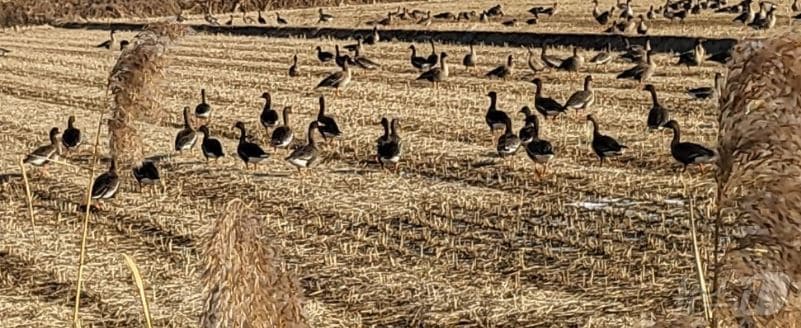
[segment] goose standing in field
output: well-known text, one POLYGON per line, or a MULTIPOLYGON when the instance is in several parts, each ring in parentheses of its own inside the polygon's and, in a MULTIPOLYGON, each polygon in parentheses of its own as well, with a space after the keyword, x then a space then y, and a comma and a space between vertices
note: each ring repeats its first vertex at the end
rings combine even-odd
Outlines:
POLYGON ((644 62, 647 53, 652 50, 651 47, 650 40, 646 40, 645 45, 631 45, 628 43, 628 39, 624 39, 627 45, 625 54, 620 55, 620 58, 631 62, 636 63, 644 62))
POLYGON ((456 20, 456 15, 451 12, 444 12, 433 15, 434 20, 435 19, 446 20, 451 20, 449 21, 456 20))
POLYGON ((624 71, 617 75, 616 79, 626 79, 637 80, 641 84, 648 80, 654 73, 656 66, 650 51, 647 51, 645 57, 645 61, 641 62, 634 66, 624 71))
POLYGON ((436 51, 433 39, 429 40, 431 48, 431 54, 427 57, 426 62, 428 63, 429 67, 432 67, 436 65, 439 61, 438 55, 436 51))
POLYGON ((579 109, 586 110, 593 104, 595 99, 594 95, 594 91, 592 88, 592 83, 593 79, 591 75, 586 75, 584 83, 584 89, 576 92, 571 95, 568 99, 564 106, 565 111, 571 109, 575 109, 577 114, 579 109))
POLYGON ((272 134, 270 143, 273 148, 285 148, 289 146, 293 140, 294 134, 290 126, 288 121, 289 115, 292 111, 292 106, 288 106, 283 109, 282 117, 283 115, 283 124, 274 130, 272 134))
POLYGON ((551 68, 557 68, 562 65, 562 60, 556 57, 547 55, 546 53, 547 51, 547 46, 543 46, 541 49, 541 55, 540 57, 543 63, 547 66, 551 68))
POLYGON ((258 10, 258 15, 257 19, 258 23, 263 25, 266 24, 266 21, 262 15, 262 11, 260 10, 258 10))
POLYGON ((116 170, 116 159, 112 157, 108 171, 100 175, 94 180, 91 191, 91 199, 98 201, 98 208, 102 208, 102 203, 100 202, 104 199, 109 199, 114 197, 119 189, 120 183, 119 177, 116 170))
POLYGON ((433 19, 433 18, 430 11, 427 11, 426 16, 418 20, 417 23, 419 25, 428 26, 432 23, 433 19))
POLYGON ((485 116, 485 120, 490 130, 491 136, 494 137, 494 131, 504 129, 506 128, 506 120, 509 119, 508 115, 504 112, 497 109, 497 93, 494 91, 490 91, 487 95, 490 99, 490 104, 488 108, 487 112, 485 116))
POLYGON ((613 59, 613 56, 611 50, 611 45, 607 44, 606 48, 598 53, 592 58, 591 58, 589 62, 598 65, 603 65, 609 62, 613 59))
POLYGON ((380 41, 380 36, 378 32, 377 31, 377 26, 374 26, 372 31, 370 35, 367 36, 364 40, 364 44, 370 45, 374 45, 378 42, 380 41))
POLYGON ((321 47, 317 46, 316 48, 317 52, 317 57, 320 62, 326 62, 330 61, 334 59, 334 54, 330 53, 332 52, 323 51, 321 47))
POLYGON ((294 54, 293 59, 293 63, 290 67, 288 71, 288 75, 291 77, 296 77, 300 76, 298 61, 298 57, 297 54, 294 54))
POLYGON ((535 98, 535 109, 540 113, 546 118, 554 118, 560 114, 564 113, 567 108, 558 102, 551 98, 545 97, 542 96, 542 82, 540 78, 536 78, 531 82, 536 85, 535 98))
POLYGON ((506 63, 503 65, 499 66, 485 74, 485 76, 490 78, 495 77, 504 79, 508 77, 512 74, 513 64, 513 54, 508 55, 506 63))
POLYGON ((733 19, 732 22, 739 22, 745 25, 749 24, 750 22, 754 21, 755 16, 755 12, 751 9, 750 3, 746 3, 748 4, 743 4, 744 11, 733 19))
POLYGON ((201 144, 201 150, 206 160, 212 159, 216 160, 221 157, 224 157, 224 153, 222 143, 217 139, 212 137, 210 133, 209 129, 205 124, 199 128, 199 132, 203 133, 203 138, 201 144))
POLYGON ((687 67, 694 66, 698 66, 702 65, 706 55, 705 49, 703 46, 704 39, 700 38, 695 40, 694 48, 689 51, 682 53, 678 56, 679 58, 677 65, 686 65, 687 67))
POLYGON ((382 66, 378 63, 361 54, 359 49, 357 49, 355 53, 355 55, 352 61, 358 66, 362 68, 362 69, 373 70, 378 68, 382 66))
POLYGON ((535 164, 539 164, 543 166, 542 172, 535 167, 535 173, 539 179, 544 175, 547 169, 547 164, 555 155, 552 145, 548 140, 542 139, 539 136, 539 121, 535 114, 526 117, 526 127, 528 127, 527 132, 531 139, 525 144, 525 149, 528 156, 535 164))
POLYGON ((141 192, 143 185, 153 185, 161 183, 160 175, 158 169, 156 165, 153 161, 145 160, 140 165, 136 166, 132 169, 132 173, 139 186, 139 191, 141 192))
POLYGON ((714 98, 718 96, 722 85, 723 77, 722 73, 716 73, 714 80, 714 87, 708 87, 692 88, 688 89, 688 92, 693 98, 702 100, 714 98))
POLYGON ((318 23, 329 22, 333 21, 334 17, 333 15, 326 13, 325 13, 323 8, 319 8, 318 12, 319 14, 319 16, 318 23))
POLYGON ((325 100, 324 96, 320 96, 319 101, 319 111, 317 117, 317 128, 322 137, 326 142, 330 137, 331 139, 339 137, 342 133, 338 126, 336 122, 332 117, 325 115, 326 106, 325 105, 325 100))
POLYGON ((664 128, 670 118, 669 112, 667 108, 663 107, 659 102, 656 90, 653 84, 648 84, 642 89, 650 93, 652 101, 652 106, 648 113, 647 122, 646 121, 648 130, 658 130, 664 128))
POLYGON ((210 117, 212 109, 206 100, 206 94, 205 89, 201 89, 201 103, 198 104, 195 108, 195 116, 199 118, 203 118, 206 119, 210 117))
POLYGON ((527 48, 528 53, 527 64, 530 69, 536 74, 544 70, 546 67, 541 61, 534 57, 533 52, 531 48, 527 48))
POLYGON ((401 139, 398 133, 398 119, 393 119, 390 126, 386 118, 382 118, 382 124, 384 128, 384 135, 377 145, 377 159, 383 169, 387 163, 392 163, 397 170, 399 160, 402 154, 402 148, 401 139))
POLYGON ((416 48, 414 45, 410 45, 408 49, 411 49, 411 55, 410 60, 413 67, 419 70, 426 69, 430 66, 429 65, 426 58, 419 56, 417 56, 416 52, 416 48))
POLYGON ((67 127, 64 131, 62 135, 62 143, 64 147, 68 151, 78 147, 81 143, 81 131, 77 128, 75 128, 74 124, 75 120, 75 116, 69 116, 67 127))
POLYGON ((559 70, 563 70, 571 72, 578 72, 582 67, 584 63, 584 57, 578 53, 578 48, 574 46, 573 51, 573 56, 569 57, 562 61, 558 68, 559 70))
POLYGON ((211 14, 211 13, 208 12, 204 14, 204 20, 211 25, 215 26, 219 26, 219 24, 218 19, 211 14))
POLYGON ((592 114, 587 115, 587 120, 591 122, 593 127, 593 137, 591 145, 593 150, 599 158, 601 167, 606 157, 618 156, 624 154, 626 146, 618 143, 618 141, 611 137, 603 135, 599 132, 597 121, 592 114))
POLYGON ((639 21, 637 22, 637 26, 636 28, 637 34, 642 35, 646 35, 648 32, 648 27, 645 22, 645 19, 643 15, 638 15, 639 21))
POLYGON ((186 150, 190 150, 195 144, 197 139, 197 135, 195 130, 191 125, 189 119, 189 108, 188 106, 183 109, 183 117, 184 125, 183 129, 178 132, 175 139, 174 147, 175 151, 182 152, 186 150))
POLYGON ((602 12, 598 9, 598 4, 597 0, 594 0, 593 3, 594 3, 593 12, 593 16, 597 22, 601 25, 607 25, 611 16, 614 14, 615 8, 616 7, 611 7, 611 9, 606 11, 602 12))
POLYGON ((240 129, 239 143, 237 147, 237 154, 245 164, 247 170, 248 168, 248 163, 254 163, 254 169, 256 164, 268 158, 269 156, 260 146, 254 143, 247 141, 247 136, 245 126, 243 122, 239 121, 235 123, 234 128, 240 129))
POLYGON ((519 137, 513 132, 512 127, 512 123, 511 119, 507 116, 504 121, 505 131, 498 139, 496 148, 499 156, 502 158, 510 155, 514 155, 521 145, 521 141, 519 137))
POLYGON ((656 12, 653 5, 650 5, 649 11, 646 14, 646 18, 651 21, 652 21, 656 19, 656 12))
POLYGON ((287 25, 288 23, 288 21, 280 16, 280 13, 276 12, 276 20, 279 25, 287 25))
POLYGON ((476 52, 475 54, 473 43, 471 42, 469 46, 469 52, 464 56, 463 60, 463 64, 467 70, 476 67, 476 52))
POLYGON ((261 96, 261 98, 265 99, 265 103, 263 107, 262 111, 260 115, 260 123, 268 132, 271 127, 272 128, 276 126, 278 121, 278 113, 272 108, 271 95, 269 92, 264 92, 261 96))
POLYGON ((233 24, 234 16, 232 15, 231 14, 229 20, 225 22, 226 27, 227 26, 231 26, 233 24))
POLYGON ((41 146, 37 148, 25 157, 23 161, 25 164, 29 164, 36 166, 43 167, 43 171, 46 175, 47 173, 45 165, 51 161, 57 159, 61 152, 60 145, 58 138, 60 131, 56 126, 50 130, 49 135, 50 144, 41 146))
POLYGON ((416 80, 426 80, 433 83, 434 89, 438 88, 440 82, 442 82, 448 79, 449 73, 448 66, 446 62, 446 58, 448 57, 447 53, 442 52, 440 58, 440 65, 422 73, 416 80))
POLYGON ((115 34, 116 36, 116 30, 112 29, 109 35, 109 39, 97 45, 96 47, 99 48, 111 49, 116 43, 116 39, 115 34))
POLYGON ((352 52, 357 52, 362 50, 363 49, 362 44, 362 38, 361 36, 357 36, 356 39, 356 43, 354 44, 345 45, 344 48, 349 51, 352 52))
POLYGON ((530 123, 537 120, 537 118, 531 116, 535 116, 531 110, 529 106, 523 106, 518 113, 524 114, 524 126, 519 130, 518 134, 521 144, 525 145, 532 141, 534 137, 535 127, 530 123))
POLYGON ((335 55, 334 59, 337 66, 342 67, 343 67, 344 63, 350 61, 350 57, 347 55, 342 55, 341 53, 338 45, 335 45, 335 55))
POLYGON ((338 95, 340 94, 340 90, 345 88, 351 81, 352 76, 351 71, 349 67, 348 61, 344 61, 342 66, 342 70, 331 74, 319 82, 315 89, 323 87, 331 88, 335 89, 335 93, 338 95))
POLYGON ((717 161, 718 157, 717 152, 698 144, 687 142, 681 142, 680 137, 680 130, 679 125, 676 120, 671 120, 666 125, 667 128, 671 128, 673 131, 673 138, 671 142, 671 153, 674 158, 684 166, 682 172, 686 171, 688 165, 699 164, 703 172, 703 165, 717 161))
POLYGON ((284 159, 287 161, 298 169, 300 173, 302 168, 310 168, 317 164, 318 152, 313 135, 314 131, 320 127, 318 121, 314 121, 309 124, 307 132, 307 144, 302 147, 296 149, 287 157, 284 159))

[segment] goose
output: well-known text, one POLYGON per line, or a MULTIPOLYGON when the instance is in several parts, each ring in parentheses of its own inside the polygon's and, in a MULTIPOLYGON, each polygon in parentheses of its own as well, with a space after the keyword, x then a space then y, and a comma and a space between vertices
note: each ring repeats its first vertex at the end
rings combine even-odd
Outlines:
POLYGON ((288 24, 288 21, 280 16, 280 13, 276 12, 276 20, 279 25, 284 25, 288 24))
POLYGON ((537 118, 531 116, 535 116, 531 110, 529 106, 523 106, 518 113, 524 114, 524 126, 519 130, 518 134, 521 144, 525 145, 532 141, 534 137, 536 127, 532 125, 532 122, 537 120, 537 118))
POLYGON ((543 63, 547 66, 551 68, 557 68, 561 66, 562 60, 556 57, 547 55, 546 53, 548 48, 544 45, 541 49, 541 55, 540 57, 543 63))
POLYGON ((547 164, 555 155, 552 145, 548 140, 542 139, 539 136, 539 121, 535 114, 526 117, 526 125, 528 128, 527 132, 531 139, 526 143, 525 148, 526 153, 531 160, 536 164, 539 164, 543 166, 542 172, 535 167, 535 174, 541 178, 547 169, 547 164))
POLYGON ((611 7, 611 9, 607 11, 601 12, 598 8, 598 2, 599 1, 595 0, 593 2, 593 13, 592 11, 593 16, 597 22, 601 25, 606 25, 609 21, 610 17, 614 14, 615 7, 611 7))
POLYGON ((427 57, 426 62, 428 63, 429 67, 432 67, 436 65, 439 61, 439 60, 435 47, 434 42, 433 40, 429 40, 429 42, 431 46, 431 54, 427 57))
POLYGON ((584 57, 578 53, 578 48, 574 46, 573 51, 573 56, 569 57, 562 61, 558 68, 559 70, 563 70, 573 72, 578 72, 582 67, 584 63, 584 57))
POLYGON ((636 28, 637 34, 642 35, 646 35, 648 32, 648 27, 645 22, 645 19, 643 15, 638 15, 639 20, 636 28))
POLYGON ((109 35, 109 39, 97 45, 96 47, 99 48, 111 49, 114 44, 115 46, 116 40, 116 30, 112 29, 109 35))
POLYGON ((464 65, 466 69, 468 69, 476 67, 476 52, 475 54, 473 43, 470 43, 469 48, 469 52, 464 56, 463 61, 463 65, 464 65))
POLYGON ((677 65, 686 65, 687 67, 694 66, 698 66, 702 65, 706 57, 705 50, 703 46, 704 39, 700 38, 695 39, 694 48, 689 51, 683 53, 678 56, 679 58, 677 65))
POLYGON ((691 88, 687 91, 693 98, 702 100, 707 99, 715 98, 719 94, 722 83, 723 77, 722 73, 716 73, 714 80, 714 87, 707 87, 691 88))
POLYGON ((688 12, 687 10, 682 10, 678 11, 665 11, 663 14, 664 17, 672 21, 678 20, 683 23, 687 16, 688 12))
POLYGON ((512 127, 512 121, 508 116, 504 118, 505 133, 498 138, 496 150, 501 158, 511 155, 514 155, 521 145, 521 141, 519 137, 513 132, 512 127))
POLYGON ((290 67, 288 73, 289 77, 296 77, 300 76, 298 61, 298 57, 297 54, 294 54, 293 59, 293 63, 290 67))
POLYGON ((233 24, 234 16, 232 15, 231 14, 229 20, 225 22, 226 27, 227 26, 231 26, 233 24))
POLYGON ((652 58, 651 51, 646 52, 645 61, 641 62, 617 75, 617 79, 626 79, 637 80, 641 84, 650 78, 653 74, 656 68, 656 65, 652 58))
POLYGON ((108 171, 101 174, 94 180, 91 191, 91 199, 98 201, 98 208, 101 208, 102 203, 99 203, 104 199, 109 199, 114 197, 119 189, 120 183, 119 177, 116 171, 116 159, 112 157, 108 171))
POLYGON ((176 135, 174 147, 175 151, 183 152, 183 151, 191 149, 195 144, 197 140, 197 135, 195 131, 191 125, 189 119, 189 108, 188 106, 184 108, 183 113, 184 127, 176 135))
POLYGON ((259 24, 266 24, 266 21, 262 15, 262 11, 260 10, 258 10, 258 15, 257 20, 259 24))
POLYGON ((537 13, 535 14, 542 14, 546 15, 550 17, 555 15, 559 12, 558 7, 558 3, 556 2, 554 2, 553 6, 545 8, 541 10, 537 13))
POLYGON ((651 4, 649 10, 646 14, 646 18, 649 20, 655 20, 656 16, 656 12, 655 12, 653 4, 652 6, 651 4))
MULTIPOLYGON (((52 160, 57 159, 61 152, 60 145, 58 138, 60 131, 56 126, 50 130, 49 135, 50 144, 41 146, 37 148, 27 155, 23 161, 26 164, 30 164, 34 166, 44 166, 52 160)), ((46 169, 44 171, 46 174, 46 169)))
POLYGON ((160 175, 157 167, 154 162, 149 160, 144 160, 140 165, 136 166, 132 169, 132 173, 139 186, 140 193, 143 185, 153 185, 157 184, 161 182, 160 175))
POLYGON ((310 168, 317 164, 318 151, 313 135, 314 129, 319 129, 319 125, 318 121, 314 121, 309 124, 307 132, 307 144, 302 147, 295 149, 285 160, 298 169, 300 173, 302 168, 310 168))
POLYGON ((208 23, 215 26, 219 26, 220 25, 217 18, 212 15, 212 14, 208 12, 204 14, 204 20, 208 23))
POLYGON ((4 57, 7 55, 5 54, 11 53, 11 50, 3 48, 0 48, 0 57, 4 57))
POLYGON ((324 96, 320 96, 319 101, 319 111, 317 117, 317 127, 324 140, 326 141, 330 138, 334 138, 339 137, 342 133, 339 128, 335 120, 331 117, 325 115, 325 100, 324 96))
POLYGON ((751 8, 750 4, 746 4, 748 5, 743 5, 745 11, 740 14, 733 19, 732 22, 739 22, 745 25, 746 25, 754 21, 755 15, 755 13, 751 8))
POLYGON ((540 78, 536 78, 531 82, 536 85, 535 98, 535 109, 540 113, 546 118, 550 117, 552 118, 557 116, 565 112, 565 107, 556 101, 554 99, 542 96, 542 82, 540 78))
POLYGON ((277 148, 284 148, 288 147, 291 143, 293 139, 294 135, 288 121, 289 115, 292 110, 292 106, 288 106, 283 109, 282 115, 283 117, 283 124, 274 130, 272 134, 270 143, 274 149, 277 148))
POLYGON ((345 49, 351 52, 356 52, 362 50, 362 38, 361 36, 357 36, 356 38, 356 42, 355 44, 351 44, 344 46, 345 49))
POLYGON ((479 16, 479 21, 483 23, 487 23, 489 20, 489 16, 485 13, 487 12, 482 12, 479 16))
POLYGON ((393 12, 392 14, 391 12, 387 14, 387 16, 376 22, 375 23, 374 25, 378 25, 387 26, 391 25, 393 21, 393 12))
POLYGON ((450 12, 441 12, 443 13, 436 14, 432 17, 435 19, 448 20, 455 20, 457 16, 450 12))
POLYGON ((199 128, 199 132, 203 133, 203 138, 201 144, 201 150, 206 160, 212 159, 216 160, 221 157, 224 157, 224 153, 222 143, 217 139, 212 137, 210 133, 209 129, 205 124, 199 128))
POLYGON ((316 48, 317 52, 317 57, 320 62, 326 62, 330 61, 334 58, 334 54, 330 53, 332 52, 323 51, 321 47, 317 46, 316 48))
POLYGON ((794 0, 791 6, 792 11, 795 12, 801 11, 801 5, 799 5, 798 0, 794 0))
POLYGON ((697 164, 701 166, 701 170, 703 171, 703 165, 716 162, 718 158, 718 156, 716 152, 699 144, 687 142, 681 142, 680 137, 680 128, 678 122, 674 120, 670 120, 666 125, 667 128, 671 128, 673 131, 673 138, 671 142, 671 153, 675 160, 682 164, 683 168, 682 172, 686 171, 688 165, 697 164))
POLYGON ((374 61, 361 54, 359 50, 357 48, 355 55, 353 59, 353 61, 355 64, 363 69, 372 70, 379 68, 381 65, 374 61))
POLYGON ((78 147, 81 143, 81 131, 77 128, 75 128, 74 124, 75 120, 75 116, 69 116, 68 120, 67 127, 63 132, 61 140, 65 150, 71 150, 78 147))
POLYGON ((501 24, 508 27, 512 27, 517 26, 518 20, 515 18, 511 18, 511 19, 504 21, 501 24))
POLYGON ((731 48, 728 49, 717 53, 715 53, 710 55, 706 60, 716 62, 722 64, 727 64, 729 60, 730 60, 732 55, 731 52, 731 48))
POLYGON ((254 143, 247 141, 247 136, 244 123, 238 120, 233 127, 240 130, 239 143, 237 147, 237 154, 245 164, 247 170, 248 168, 248 163, 254 163, 254 169, 256 164, 268 158, 269 156, 260 146, 254 143))
POLYGON ((531 48, 527 48, 528 53, 527 64, 530 69, 536 74, 539 72, 543 71, 546 67, 541 61, 534 57, 533 52, 531 48))
POLYGON ((753 22, 748 25, 753 28, 758 30, 763 29, 769 29, 775 26, 776 22, 776 18, 775 13, 776 7, 772 6, 767 12, 766 17, 762 19, 755 18, 753 22))
POLYGON ((376 146, 379 147, 384 143, 388 142, 390 139, 390 122, 386 117, 382 117, 380 123, 382 127, 384 132, 380 137, 376 139, 376 146))
POLYGON ((491 135, 494 135, 495 130, 505 129, 506 125, 506 120, 509 119, 508 115, 504 112, 497 109, 497 93, 494 91, 490 91, 487 95, 490 99, 490 104, 485 117, 486 122, 489 127, 491 135))
POLYGON ((620 58, 631 62, 638 63, 643 62, 646 56, 646 53, 651 50, 650 40, 646 40, 644 46, 636 45, 631 45, 628 43, 628 39, 625 39, 626 44, 627 48, 626 52, 620 56, 620 58))
POLYGON ((658 130, 664 128, 670 118, 668 109, 664 107, 659 103, 655 87, 651 84, 647 84, 642 90, 650 92, 651 97, 652 101, 652 106, 648 113, 647 122, 646 121, 648 130, 658 130))
POLYGON ((486 77, 491 77, 504 78, 508 77, 512 74, 513 64, 513 56, 511 53, 507 58, 506 64, 499 66, 485 74, 486 77))
POLYGON ((607 43, 605 50, 601 51, 598 53, 592 58, 591 58, 589 62, 598 65, 603 65, 609 62, 613 59, 613 56, 611 52, 611 45, 607 43))
POLYGON ((623 154, 625 152, 626 146, 618 143, 614 138, 604 135, 599 132, 597 121, 592 114, 587 115, 587 120, 591 122, 593 127, 593 137, 591 145, 593 150, 599 158, 601 167, 606 157, 618 156, 623 154))
POLYGON ((430 11, 427 11, 426 16, 418 20, 417 23, 419 25, 429 26, 432 23, 433 19, 430 11))
POLYGON ((335 45, 335 55, 334 59, 337 66, 342 67, 343 67, 344 63, 348 61, 350 61, 350 57, 347 55, 342 55, 341 53, 338 45, 335 45))
POLYGON ((334 17, 333 15, 325 13, 323 8, 319 8, 318 12, 319 14, 318 24, 319 23, 325 22, 329 22, 333 21, 334 17))
POLYGON ((490 17, 499 16, 504 16, 504 13, 502 9, 502 5, 500 4, 496 4, 496 5, 490 8, 486 11, 487 15, 492 16, 490 17))
POLYGON ((398 119, 393 119, 390 126, 386 121, 386 117, 381 121, 385 131, 382 142, 377 143, 377 159, 383 169, 387 163, 392 163, 396 168, 402 154, 402 146, 401 139, 398 134, 398 119))
POLYGON ((263 127, 267 130, 276 126, 278 121, 278 113, 272 109, 271 96, 270 92, 264 92, 261 96, 261 98, 265 99, 265 103, 263 107, 262 111, 260 115, 260 122, 263 127))
POLYGON ((364 40, 364 44, 373 45, 380 41, 380 36, 378 32, 377 31, 377 26, 374 26, 371 34, 367 36, 364 40))
POLYGON ((438 88, 440 82, 442 82, 448 79, 449 73, 448 67, 446 63, 447 53, 442 52, 440 58, 440 65, 422 73, 416 80, 426 80, 433 83, 434 88, 438 88))
POLYGON ((201 89, 201 103, 198 104, 195 108, 195 116, 201 118, 206 118, 210 117, 212 111, 210 105, 207 103, 206 98, 206 94, 205 89, 201 89))
POLYGON ((621 7, 622 11, 618 17, 628 19, 634 17, 634 14, 633 9, 631 5, 631 1, 627 0, 623 8, 622 9, 621 7))
POLYGON ((419 69, 417 70, 426 69, 430 66, 429 65, 426 58, 422 57, 416 55, 416 48, 414 45, 410 45, 409 49, 411 49, 411 56, 410 60, 414 68, 419 69))
POLYGON ((351 81, 351 71, 348 62, 344 61, 342 66, 342 70, 333 73, 328 76, 319 82, 315 89, 323 87, 334 88, 337 95, 341 94, 340 93, 340 89, 344 89, 351 81))
POLYGON ((564 106, 565 110, 571 109, 575 109, 577 114, 579 109, 586 110, 593 104, 595 99, 594 94, 592 87, 592 81, 593 79, 591 75, 586 75, 584 83, 584 89, 580 91, 577 91, 570 96, 564 106))
POLYGON ((525 21, 527 25, 534 25, 538 24, 539 20, 539 18, 538 17, 534 17, 532 18, 526 19, 525 21))
POLYGON ((119 43, 120 52, 121 51, 125 49, 129 46, 130 42, 127 40, 121 40, 119 43))

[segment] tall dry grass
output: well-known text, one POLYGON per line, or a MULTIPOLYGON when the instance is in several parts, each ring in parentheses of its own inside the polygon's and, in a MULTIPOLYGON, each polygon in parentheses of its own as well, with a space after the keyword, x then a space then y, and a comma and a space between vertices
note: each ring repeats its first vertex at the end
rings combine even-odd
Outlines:
POLYGON ((718 270, 717 306, 716 313, 722 326, 794 327, 801 324, 801 298, 794 292, 801 280, 801 141, 798 135, 798 128, 801 124, 801 52, 801 36, 796 33, 779 36, 762 41, 746 41, 737 46, 729 70, 728 79, 720 98, 721 105, 719 135, 718 205, 723 218, 728 218, 743 234, 723 257, 718 270))
POLYGON ((116 156, 120 164, 124 166, 140 162, 143 156, 143 148, 141 139, 135 126, 135 121, 140 120, 156 123, 164 117, 164 112, 160 104, 163 76, 165 70, 168 64, 167 49, 174 41, 189 32, 188 28, 181 24, 170 22, 161 22, 149 25, 146 29, 131 40, 131 45, 121 53, 108 78, 108 89, 110 96, 111 117, 109 121, 110 148, 112 156, 116 156))
POLYGON ((200 320, 202 328, 235 327, 276 327, 300 328, 308 327, 301 312, 302 292, 295 278, 283 269, 282 261, 275 247, 263 239, 260 220, 253 210, 239 200, 232 200, 226 207, 224 216, 212 224, 211 234, 204 246, 205 269, 202 279, 205 297, 204 311, 200 320))

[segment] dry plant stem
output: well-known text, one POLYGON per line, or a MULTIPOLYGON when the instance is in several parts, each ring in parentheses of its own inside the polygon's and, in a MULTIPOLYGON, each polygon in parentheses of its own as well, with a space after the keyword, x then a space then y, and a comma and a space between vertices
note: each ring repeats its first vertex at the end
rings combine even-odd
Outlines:
POLYGON ((27 173, 22 157, 19 162, 20 167, 24 182, 26 194, 28 209, 32 227, 32 231, 34 242, 36 237, 36 233, 35 218, 32 205, 32 196, 28 176, 27 178, 27 173))
POLYGON ((712 312, 710 306, 710 302, 709 295, 706 283, 698 245, 695 221, 695 196, 692 196, 690 200, 689 210, 690 214, 691 233, 694 255, 699 284, 701 291, 701 295, 704 308, 704 312, 707 322, 711 322, 712 318, 712 312))
POLYGON ((78 275, 76 283, 76 291, 73 318, 73 326, 80 327, 79 319, 80 297, 82 287, 82 278, 86 248, 86 242, 88 231, 88 227, 91 204, 92 185, 94 180, 94 173, 101 131, 103 124, 103 115, 101 114, 99 119, 90 168, 90 172, 87 184, 85 217, 84 218, 80 252, 79 258, 78 275))
POLYGON ((130 270, 132 274, 133 279, 139 292, 140 299, 142 304, 144 314, 147 328, 152 328, 151 317, 149 310, 149 306, 146 298, 143 283, 138 267, 132 258, 126 254, 122 254, 124 258, 126 263, 130 270))

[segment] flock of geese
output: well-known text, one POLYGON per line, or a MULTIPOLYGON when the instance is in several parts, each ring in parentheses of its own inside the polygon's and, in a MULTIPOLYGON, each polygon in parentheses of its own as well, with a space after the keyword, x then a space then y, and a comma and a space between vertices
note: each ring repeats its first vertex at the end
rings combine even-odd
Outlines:
MULTIPOLYGON (((671 129, 674 135, 669 148, 673 158, 686 170, 688 165, 712 163, 717 160, 716 152, 700 144, 682 141, 679 123, 671 117, 669 110, 660 104, 655 85, 647 83, 658 67, 653 60, 650 40, 641 45, 629 45, 623 54, 612 53, 608 47, 586 62, 579 48, 574 47, 572 56, 561 58, 547 54, 547 46, 542 48, 538 59, 529 48, 527 65, 535 74, 547 69, 577 73, 582 71, 588 63, 603 65, 615 59, 632 62, 633 66, 617 75, 618 79, 634 80, 651 95, 652 103, 645 125, 650 130, 671 129)), ((497 154, 502 158, 515 155, 521 147, 536 165, 535 174, 540 178, 545 172, 548 164, 556 155, 555 146, 540 134, 540 117, 551 120, 572 110, 577 113, 590 109, 596 99, 592 75, 585 75, 583 88, 572 93, 564 103, 544 95, 542 78, 535 78, 530 82, 536 87, 532 106, 523 106, 518 112, 524 116, 524 126, 517 132, 513 131, 511 117, 497 107, 498 94, 494 91, 487 93, 490 102, 484 119, 494 139, 496 131, 502 131, 496 142, 497 154)), ((305 145, 291 149, 295 136, 290 124, 291 106, 283 108, 280 113, 273 108, 270 93, 266 92, 261 95, 265 102, 258 120, 270 137, 268 142, 273 151, 287 148, 288 155, 283 159, 302 173, 302 169, 314 167, 318 163, 319 151, 315 136, 319 134, 325 142, 339 137, 343 134, 334 118, 326 114, 325 96, 319 96, 319 111, 317 117, 307 125, 305 145)), ((332 88, 338 96, 352 81, 352 67, 367 70, 380 69, 381 65, 365 56, 365 46, 378 43, 381 38, 376 26, 369 35, 356 37, 356 43, 342 47, 348 54, 343 54, 337 44, 333 53, 316 46, 316 56, 319 63, 334 62, 341 69, 322 79, 315 88, 332 88)), ((201 121, 210 119, 213 107, 207 101, 205 89, 200 89, 200 103, 195 106, 194 113, 188 105, 183 111, 184 127, 175 136, 174 150, 180 153, 192 150, 199 141, 202 154, 208 162, 226 156, 222 143, 213 136, 208 125, 202 125, 196 129, 191 123, 192 114, 201 121)), ((35 149, 24 159, 24 163, 43 168, 63 153, 77 149, 81 143, 81 132, 75 125, 75 116, 69 116, 67 126, 63 133, 56 126, 49 131, 49 143, 35 149)), ((415 80, 428 81, 436 88, 447 82, 450 75, 447 52, 437 52, 435 42, 430 39, 431 53, 427 56, 419 56, 415 45, 409 45, 411 67, 421 72, 415 80)), ((402 154, 402 140, 399 134, 399 120, 384 118, 380 121, 384 132, 375 142, 376 161, 383 167, 390 165, 397 170, 402 154)), ((248 170, 271 155, 249 135, 244 122, 235 122, 233 128, 240 130, 236 154, 248 170)), ((603 134, 599 122, 590 114, 585 118, 594 127, 591 147, 602 165, 609 158, 622 155, 627 147, 611 136, 603 134)), ((92 189, 92 198, 98 200, 114 197, 120 185, 116 159, 112 157, 108 170, 95 179, 92 189)), ((730 53, 705 54, 704 40, 699 38, 693 48, 676 56, 676 65, 701 66, 706 60, 724 63, 729 59, 730 53)), ((160 174, 155 162, 147 160, 133 168, 132 173, 140 187, 160 183, 160 174)), ((697 99, 713 99, 719 94, 723 78, 719 72, 715 77, 714 86, 688 89, 688 94, 697 99)), ((504 63, 482 74, 487 78, 507 79, 515 69, 513 54, 509 55, 504 63)), ((479 59, 472 43, 461 63, 468 71, 476 68, 479 59)), ((296 53, 287 74, 292 77, 299 76, 301 70, 296 53)), ((110 31, 110 39, 97 46, 111 49, 115 43, 115 31, 110 31)), ((498 5, 481 14, 495 16, 503 14, 498 5)), ((539 14, 556 14, 555 3, 551 11, 540 8, 539 14)), ((333 19, 321 10, 321 21, 333 19)))

